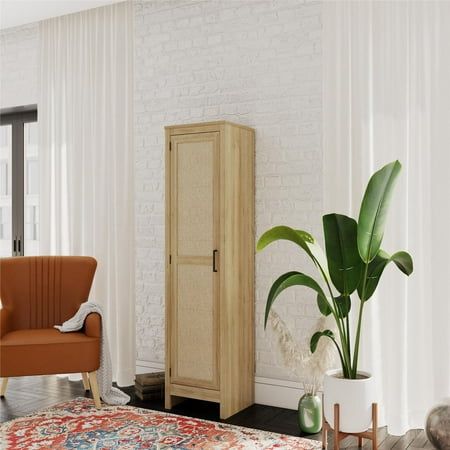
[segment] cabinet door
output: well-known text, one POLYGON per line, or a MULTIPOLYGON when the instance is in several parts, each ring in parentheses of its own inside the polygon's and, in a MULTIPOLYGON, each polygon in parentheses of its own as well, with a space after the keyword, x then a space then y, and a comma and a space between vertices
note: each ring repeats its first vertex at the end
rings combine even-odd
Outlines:
POLYGON ((170 243, 171 253, 171 300, 170 305, 171 353, 171 382, 175 383, 212 389, 219 389, 218 370, 218 345, 219 279, 218 275, 219 241, 219 132, 171 136, 171 231, 170 243))

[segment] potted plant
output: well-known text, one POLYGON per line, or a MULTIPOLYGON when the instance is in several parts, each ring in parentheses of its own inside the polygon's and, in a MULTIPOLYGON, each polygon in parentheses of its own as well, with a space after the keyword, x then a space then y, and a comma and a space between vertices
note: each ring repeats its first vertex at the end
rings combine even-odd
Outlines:
POLYGON ((312 277, 301 272, 293 271, 283 274, 273 283, 268 295, 265 311, 265 328, 273 303, 282 291, 292 286, 304 286, 316 291, 319 311, 325 316, 332 315, 336 325, 336 333, 329 329, 320 330, 313 334, 310 341, 310 347, 312 354, 316 351, 319 340, 323 337, 332 341, 339 356, 341 369, 327 372, 324 381, 324 411, 327 422, 333 425, 333 404, 340 403, 340 431, 352 433, 362 432, 369 428, 371 421, 371 405, 374 400, 374 388, 371 374, 358 370, 358 364, 364 305, 374 294, 385 267, 392 261, 405 275, 410 275, 414 269, 411 256, 406 251, 400 251, 390 255, 381 248, 387 214, 395 183, 402 167, 398 161, 394 161, 373 174, 367 186, 361 205, 358 221, 345 215, 337 214, 328 214, 322 217, 325 242, 325 254, 311 234, 285 226, 277 226, 265 232, 256 244, 259 252, 274 241, 287 240, 297 244, 312 260, 317 268, 322 280, 324 288, 312 277), (356 330, 351 329, 349 314, 356 295, 358 299, 356 330))

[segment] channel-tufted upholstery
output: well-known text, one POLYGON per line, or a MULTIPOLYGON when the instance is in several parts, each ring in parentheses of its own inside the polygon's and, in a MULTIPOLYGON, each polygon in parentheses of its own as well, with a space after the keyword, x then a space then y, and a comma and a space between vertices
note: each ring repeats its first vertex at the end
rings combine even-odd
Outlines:
POLYGON ((84 329, 79 332, 69 333, 61 333, 52 327, 56 324, 60 324, 73 316, 83 302, 87 301, 97 265, 95 259, 88 257, 54 256, 41 256, 37 257, 0 258, 0 298, 2 303, 0 327, 0 377, 82 372, 93 372, 99 368, 100 354, 101 320, 99 314, 90 314, 86 319, 84 329))

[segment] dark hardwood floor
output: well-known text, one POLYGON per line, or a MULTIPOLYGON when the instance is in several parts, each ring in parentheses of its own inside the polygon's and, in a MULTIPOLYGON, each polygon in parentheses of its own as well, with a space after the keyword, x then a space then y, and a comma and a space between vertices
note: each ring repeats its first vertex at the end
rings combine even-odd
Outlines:
MULTIPOLYGON (((54 376, 39 376, 35 377, 10 378, 6 396, 0 400, 0 421, 3 422, 32 413, 55 404, 81 396, 89 396, 84 390, 81 382, 71 382, 64 378, 58 378, 54 376)), ((297 436, 301 435, 298 429, 296 411, 256 404, 224 421, 231 424, 297 436)), ((387 435, 385 428, 379 428, 379 450, 386 450, 391 449, 400 450, 405 449, 412 450, 425 448, 429 450, 433 448, 427 439, 423 430, 411 430, 402 437, 387 435)), ((217 404, 193 400, 187 400, 172 409, 172 413, 216 421, 220 421, 219 416, 219 408, 217 404)), ((132 397, 131 405, 147 409, 164 410, 163 401, 143 402, 135 397, 133 387, 122 389, 132 397)), ((341 442, 341 448, 352 449, 358 449, 356 438, 348 437, 341 442)), ((303 436, 312 439, 321 440, 321 434, 303 436)), ((372 449, 370 441, 364 441, 363 449, 372 449)), ((331 435, 329 449, 333 448, 331 435)))

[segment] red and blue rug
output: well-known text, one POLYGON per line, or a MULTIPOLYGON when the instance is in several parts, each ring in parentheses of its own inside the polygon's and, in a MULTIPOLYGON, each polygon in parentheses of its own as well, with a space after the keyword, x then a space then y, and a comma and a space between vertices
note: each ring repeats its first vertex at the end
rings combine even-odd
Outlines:
POLYGON ((32 450, 49 449, 106 450, 177 449, 211 449, 224 450, 287 449, 308 450, 321 448, 321 443, 311 440, 268 432, 155 411, 126 406, 106 406, 99 410, 94 407, 92 399, 78 398, 71 401, 60 404, 32 415, 7 422, 0 426, 0 449, 5 450, 21 449, 32 450))

